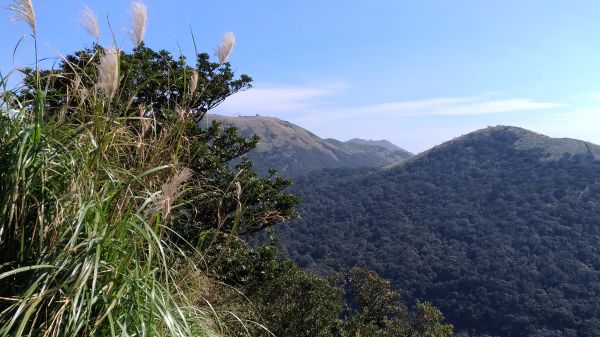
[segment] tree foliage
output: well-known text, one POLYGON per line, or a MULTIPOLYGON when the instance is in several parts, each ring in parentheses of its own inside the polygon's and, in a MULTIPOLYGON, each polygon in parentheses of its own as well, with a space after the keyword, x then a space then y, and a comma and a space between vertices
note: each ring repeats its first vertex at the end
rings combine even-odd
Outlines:
POLYGON ((213 267, 212 272, 222 281, 240 289, 256 307, 258 315, 275 336, 311 336, 344 337, 364 336, 445 337, 453 336, 452 326, 445 323, 441 312, 429 303, 417 303, 413 310, 409 310, 400 300, 398 292, 391 287, 390 282, 382 278, 374 272, 359 268, 352 268, 343 274, 336 274, 325 277, 300 269, 294 262, 280 258, 275 240, 255 248, 241 240, 224 237, 209 251, 207 263, 213 267))
MULTIPOLYGON (((197 121, 201 120, 208 111, 222 102, 231 95, 251 87, 251 78, 245 74, 236 79, 229 63, 222 64, 211 62, 208 54, 202 53, 195 56, 195 66, 189 66, 184 56, 176 57, 166 50, 156 51, 148 47, 143 42, 130 53, 119 51, 119 88, 111 105, 111 112, 123 116, 138 116, 140 107, 146 112, 152 112, 152 116, 159 119, 167 118, 177 110, 182 109, 197 121), (195 90, 190 92, 193 71, 198 74, 195 90)), ((97 67, 100 56, 107 52, 100 45, 95 45, 91 48, 80 50, 66 56, 55 69, 43 70, 38 74, 47 81, 45 111, 48 116, 58 116, 71 115, 78 111, 77 106, 87 95, 76 95, 78 89, 94 87, 99 76, 97 67)), ((21 91, 21 97, 26 101, 32 98, 36 90, 37 75, 32 67, 23 69, 25 86, 21 91)))

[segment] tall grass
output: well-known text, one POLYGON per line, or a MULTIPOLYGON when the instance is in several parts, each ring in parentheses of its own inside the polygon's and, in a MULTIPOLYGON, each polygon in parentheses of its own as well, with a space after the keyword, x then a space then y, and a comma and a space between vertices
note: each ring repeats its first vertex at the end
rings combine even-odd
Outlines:
MULTIPOLYGON (((216 336, 221 329, 212 310, 193 305, 180 287, 182 276, 179 271, 196 269, 189 257, 169 240, 174 236, 166 221, 192 174, 178 159, 178 153, 185 145, 186 115, 182 114, 173 123, 157 128, 154 118, 140 104, 139 114, 130 116, 114 111, 112 101, 118 90, 118 49, 109 49, 93 56, 92 61, 98 64, 98 73, 91 75, 73 65, 68 101, 78 103, 69 105, 68 118, 44 118, 46 90, 54 75, 39 77, 32 101, 19 101, 19 95, 7 88, 7 78, 1 76, 2 94, 0 117, 0 336, 216 336), (97 83, 86 88, 82 83, 97 83)), ((19 14, 35 29, 35 19, 30 1, 17 1, 19 14)), ((135 44, 140 44, 144 29, 137 26, 135 44)))

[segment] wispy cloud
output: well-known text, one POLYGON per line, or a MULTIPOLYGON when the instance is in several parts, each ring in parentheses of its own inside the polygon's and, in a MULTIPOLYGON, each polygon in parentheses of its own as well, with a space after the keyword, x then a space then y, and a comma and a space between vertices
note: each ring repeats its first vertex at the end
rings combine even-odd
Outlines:
POLYGON ((409 116, 464 116, 481 115, 533 110, 560 108, 561 104, 549 102, 539 102, 529 99, 491 99, 486 96, 473 96, 471 97, 455 97, 436 98, 421 100, 410 100, 348 108, 343 108, 333 111, 339 117, 345 116, 349 117, 360 116, 365 114, 381 116, 392 116, 396 117, 409 116))
POLYGON ((259 86, 231 97, 215 112, 233 114, 275 114, 281 117, 292 114, 297 115, 302 114, 306 116, 318 115, 322 118, 332 119, 361 117, 365 116, 392 117, 423 116, 467 116, 559 108, 562 104, 551 102, 536 101, 532 99, 522 98, 499 99, 496 95, 485 94, 476 96, 456 97, 442 97, 419 100, 406 100, 357 106, 349 106, 343 103, 331 104, 335 100, 334 96, 347 87, 344 83, 337 82, 318 85, 294 86, 259 86))
POLYGON ((322 108, 327 105, 326 98, 334 96, 338 92, 348 86, 342 82, 334 82, 322 84, 301 86, 281 86, 259 85, 246 91, 237 94, 230 97, 213 112, 227 115, 240 114, 244 115, 255 114, 276 115, 280 116, 292 113, 306 113, 313 112, 322 108))

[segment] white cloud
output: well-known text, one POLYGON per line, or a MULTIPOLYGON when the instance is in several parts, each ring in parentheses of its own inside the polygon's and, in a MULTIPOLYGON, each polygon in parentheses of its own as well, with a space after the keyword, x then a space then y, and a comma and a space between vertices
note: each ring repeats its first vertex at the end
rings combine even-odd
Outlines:
POLYGON ((260 86, 232 96, 213 112, 230 115, 240 114, 244 115, 253 114, 277 115, 284 118, 292 113, 296 116, 303 115, 308 118, 318 115, 322 118, 330 119, 361 117, 369 116, 386 117, 421 116, 467 116, 559 108, 561 104, 550 102, 541 102, 526 98, 506 99, 493 98, 495 95, 485 94, 477 96, 455 97, 444 97, 419 100, 407 100, 352 107, 342 103, 335 105, 328 102, 343 89, 348 88, 344 83, 337 82, 317 85, 293 86, 260 86))
POLYGON ((561 104, 546 102, 537 102, 530 99, 493 99, 483 96, 473 96, 471 97, 443 98, 435 98, 423 100, 402 101, 396 102, 341 109, 332 111, 337 115, 356 116, 360 116, 365 114, 383 116, 464 116, 492 114, 521 111, 547 109, 552 109, 562 106, 561 104))
POLYGON ((260 85, 232 96, 214 110, 215 113, 226 115, 235 115, 240 114, 244 115, 259 114, 271 115, 275 114, 279 115, 297 112, 311 112, 326 104, 323 99, 331 96, 348 86, 341 82, 334 82, 332 83, 319 84, 311 86, 278 86, 260 85))

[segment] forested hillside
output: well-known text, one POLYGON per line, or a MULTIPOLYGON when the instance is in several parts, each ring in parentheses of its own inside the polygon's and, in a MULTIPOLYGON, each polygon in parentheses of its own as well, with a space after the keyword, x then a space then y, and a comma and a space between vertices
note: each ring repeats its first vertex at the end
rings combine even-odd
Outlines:
POLYGON ((370 141, 355 139, 345 142, 333 139, 322 139, 305 129, 286 121, 274 117, 252 116, 229 117, 209 114, 205 123, 215 120, 229 126, 235 126, 241 134, 247 137, 256 135, 260 138, 256 150, 248 154, 249 158, 254 162, 256 170, 265 175, 269 169, 274 168, 283 176, 290 177, 296 177, 318 169, 326 168, 359 167, 372 167, 388 165, 397 163, 412 156, 412 154, 386 141, 370 141))
POLYGON ((554 139, 514 127, 493 127, 460 137, 390 168, 382 169, 326 170, 298 179, 292 191, 304 201, 299 210, 302 218, 279 229, 285 251, 302 266, 325 272, 333 271, 355 265, 366 266, 393 280, 394 284, 405 291, 405 301, 430 300, 443 311, 458 330, 472 335, 525 336, 600 336, 600 163, 597 159, 598 147, 592 144, 568 139, 554 139))

